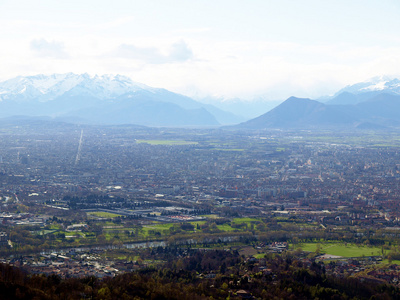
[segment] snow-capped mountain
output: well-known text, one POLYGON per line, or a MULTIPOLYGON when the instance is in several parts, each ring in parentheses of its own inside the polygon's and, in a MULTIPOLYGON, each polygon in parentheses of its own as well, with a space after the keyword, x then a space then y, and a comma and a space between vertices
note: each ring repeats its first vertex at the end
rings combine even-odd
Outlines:
POLYGON ((369 99, 382 93, 400 95, 400 80, 396 78, 392 78, 385 76, 379 76, 367 81, 348 86, 338 91, 330 100, 325 103, 330 104, 339 104, 343 105, 360 103, 368 100, 369 99))
POLYGON ((150 87, 133 81, 127 77, 119 75, 113 75, 91 76, 87 74, 79 74, 69 73, 65 74, 41 75, 24 77, 20 76, 0 83, 0 117, 7 117, 15 115, 38 116, 48 116, 65 120, 79 120, 86 122, 100 124, 132 124, 152 126, 167 126, 206 125, 231 124, 236 122, 235 116, 210 105, 203 104, 185 96, 174 93, 164 89, 150 87))
POLYGON ((65 74, 41 75, 23 77, 20 76, 0 83, 0 100, 6 100, 10 99, 15 100, 30 100, 34 99, 43 102, 53 100, 67 92, 78 95, 82 93, 101 99, 108 99, 117 97, 123 94, 140 90, 145 90, 155 92, 155 89, 139 83, 133 82, 129 77, 118 75, 113 75, 91 76, 87 74, 78 74, 69 73, 65 74))
POLYGON ((348 86, 340 90, 337 94, 344 92, 355 93, 355 94, 369 92, 380 91, 391 92, 396 94, 400 94, 400 80, 396 78, 391 78, 387 76, 379 76, 371 79, 367 81, 348 86))

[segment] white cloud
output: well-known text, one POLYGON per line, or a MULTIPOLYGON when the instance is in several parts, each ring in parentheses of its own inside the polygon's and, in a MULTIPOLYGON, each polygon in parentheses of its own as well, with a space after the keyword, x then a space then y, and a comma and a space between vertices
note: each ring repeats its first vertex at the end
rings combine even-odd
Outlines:
POLYGON ((360 5, 361 1, 329 3, 330 10, 318 1, 307 0, 306 4, 282 0, 273 4, 263 0, 248 2, 223 0, 215 3, 208 0, 191 3, 170 0, 160 1, 155 5, 150 1, 120 1, 114 7, 103 1, 68 1, 62 4, 49 0, 34 3, 26 0, 23 6, 10 1, 0 9, 0 25, 2 32, 0 39, 0 79, 6 79, 13 76, 40 73, 87 72, 91 74, 118 73, 130 76, 133 80, 191 95, 209 95, 250 98, 260 95, 273 99, 282 99, 292 95, 307 97, 315 97, 334 92, 345 85, 383 74, 394 76, 400 76, 399 4, 393 1, 391 7, 370 2, 360 5))
POLYGON ((378 74, 399 75, 400 61, 400 49, 395 48, 391 49, 375 47, 351 47, 332 45, 319 46, 295 44, 287 44, 243 43, 215 43, 210 46, 191 42, 197 59, 176 66, 172 69, 168 66, 145 66, 137 72, 132 72, 132 76, 139 76, 148 83, 166 87, 190 95, 209 95, 225 97, 237 97, 250 98, 263 95, 271 99, 284 99, 293 95, 297 96, 314 98, 333 93, 347 84, 365 80, 378 74))
POLYGON ((163 63, 165 60, 165 56, 163 56, 157 48, 153 47, 138 47, 132 44, 121 44, 111 56, 119 57, 127 59, 131 59, 138 60, 148 63, 154 64, 163 63))
POLYGON ((180 41, 175 43, 171 46, 171 48, 168 57, 171 61, 185 61, 189 60, 193 58, 193 52, 183 40, 180 41))
POLYGON ((168 50, 167 53, 163 53, 162 50, 156 47, 140 47, 133 44, 121 44, 110 56, 116 57, 137 60, 143 63, 154 64, 162 64, 179 62, 183 62, 189 60, 193 58, 193 54, 191 50, 185 42, 186 41, 181 40, 181 41, 173 43, 168 50))
POLYGON ((228 98, 239 97, 247 99, 260 96, 273 100, 286 98, 292 95, 313 98, 333 93, 344 86, 379 75, 399 76, 400 64, 400 48, 368 47, 331 44, 318 45, 282 42, 250 41, 210 41, 207 37, 182 39, 174 36, 161 38, 147 37, 133 40, 122 37, 107 37, 84 35, 73 37, 63 37, 63 41, 51 36, 40 38, 18 39, 0 50, 0 64, 4 67, 0 71, 0 78, 5 79, 15 76, 42 73, 48 74, 69 72, 97 74, 112 73, 130 76, 133 80, 152 86, 165 88, 192 96, 215 96, 228 98))
POLYGON ((50 41, 50 42, 42 38, 43 39, 36 39, 32 40, 30 44, 30 48, 37 56, 46 58, 50 58, 65 59, 69 57, 65 50, 64 44, 62 42, 54 41, 50 41))

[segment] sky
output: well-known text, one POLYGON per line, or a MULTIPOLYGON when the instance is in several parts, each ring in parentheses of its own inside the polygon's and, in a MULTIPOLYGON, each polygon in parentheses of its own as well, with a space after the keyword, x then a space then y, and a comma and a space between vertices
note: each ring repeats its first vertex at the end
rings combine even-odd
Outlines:
POLYGON ((396 0, 239 0, 115 0, 111 1, 95 0, 72 0, 66 1, 42 0, 18 1, 0 0, 0 81, 19 76, 60 73, 117 74, 129 76, 134 81, 184 94, 196 98, 213 97, 223 99, 239 98, 249 100, 260 97, 266 100, 282 100, 292 96, 316 98, 334 93, 342 87, 382 75, 400 78, 400 1, 396 0))

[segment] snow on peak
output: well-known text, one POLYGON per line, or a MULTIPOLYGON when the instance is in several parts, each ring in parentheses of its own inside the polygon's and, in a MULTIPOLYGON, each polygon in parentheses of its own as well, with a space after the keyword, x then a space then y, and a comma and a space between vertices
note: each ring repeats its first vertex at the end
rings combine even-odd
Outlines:
POLYGON ((17 94, 20 99, 37 99, 42 102, 54 99, 68 92, 74 93, 85 92, 100 99, 114 98, 126 93, 133 92, 140 90, 146 90, 151 91, 156 90, 143 84, 133 82, 129 77, 118 75, 97 75, 91 76, 87 73, 83 74, 66 73, 66 74, 39 75, 26 77, 20 76, 0 83, 0 100, 15 98, 17 94))
POLYGON ((387 82, 388 81, 381 81, 363 88, 361 88, 361 90, 368 91, 374 91, 381 90, 385 89, 387 82))
POLYGON ((336 95, 337 95, 343 92, 347 92, 355 94, 370 92, 380 92, 378 91, 400 94, 400 80, 395 78, 391 78, 387 76, 378 76, 366 81, 348 86, 339 91, 336 95))

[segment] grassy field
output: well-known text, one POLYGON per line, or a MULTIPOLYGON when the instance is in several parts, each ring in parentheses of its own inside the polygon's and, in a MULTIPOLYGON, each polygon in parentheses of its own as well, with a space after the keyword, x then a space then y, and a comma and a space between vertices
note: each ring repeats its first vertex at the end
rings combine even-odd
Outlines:
POLYGON ((147 225, 143 226, 143 229, 148 230, 146 229, 153 230, 167 230, 174 225, 172 224, 174 223, 159 223, 161 224, 157 224, 147 225))
POLYGON ((339 256, 348 257, 376 256, 382 255, 382 251, 381 247, 368 246, 364 245, 349 244, 339 243, 304 243, 300 245, 302 250, 310 252, 315 252, 319 244, 320 247, 320 253, 339 256))
POLYGON ((260 220, 255 218, 234 218, 232 221, 232 223, 238 224, 243 223, 248 223, 248 224, 252 222, 260 222, 260 220))
POLYGON ((137 143, 146 143, 152 145, 195 145, 199 142, 180 140, 136 140, 137 143))
POLYGON ((217 228, 222 231, 227 232, 234 231, 238 229, 233 228, 228 224, 224 224, 222 225, 217 225, 217 228))
POLYGON ((122 215, 111 213, 106 212, 102 212, 98 211, 100 212, 89 212, 86 214, 99 217, 104 218, 112 218, 117 217, 122 215))
POLYGON ((381 264, 387 264, 387 265, 391 264, 395 264, 400 265, 400 260, 393 260, 389 261, 388 259, 383 259, 381 262, 381 264))
POLYGON ((206 223, 206 221, 194 221, 189 223, 193 224, 191 225, 197 226, 197 224, 200 226, 206 223))
POLYGON ((152 236, 155 237, 155 235, 150 233, 149 231, 158 232, 162 235, 165 235, 163 234, 166 230, 167 231, 175 224, 169 223, 166 224, 155 224, 143 226, 140 237, 141 236, 144 237, 148 237, 152 236))

